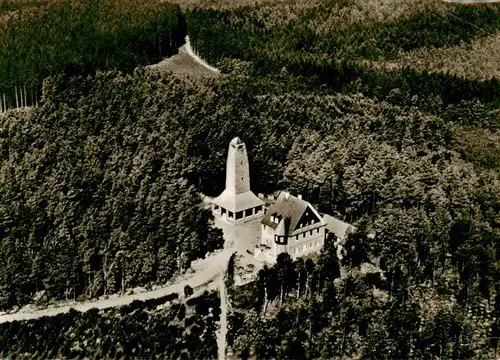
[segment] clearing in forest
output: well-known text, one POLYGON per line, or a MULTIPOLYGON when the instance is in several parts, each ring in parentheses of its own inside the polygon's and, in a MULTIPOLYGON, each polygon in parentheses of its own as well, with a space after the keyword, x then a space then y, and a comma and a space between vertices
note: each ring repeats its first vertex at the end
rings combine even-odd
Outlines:
POLYGON ((161 71, 172 71, 175 75, 184 76, 207 77, 214 78, 220 76, 220 74, 211 70, 206 66, 203 65, 192 56, 189 52, 186 44, 179 48, 179 53, 175 55, 165 59, 159 63, 145 67, 151 69, 155 69, 161 71))

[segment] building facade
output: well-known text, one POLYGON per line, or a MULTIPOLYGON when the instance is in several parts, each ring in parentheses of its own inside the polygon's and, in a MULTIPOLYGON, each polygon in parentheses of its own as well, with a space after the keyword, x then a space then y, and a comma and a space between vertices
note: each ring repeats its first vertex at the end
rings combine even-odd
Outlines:
POLYGON ((264 202, 253 193, 250 188, 250 179, 248 157, 246 147, 242 140, 237 137, 230 142, 228 152, 226 167, 226 187, 222 194, 212 200, 212 212, 217 216, 230 223, 241 223, 264 215, 264 202))
POLYGON ((324 246, 325 236, 326 222, 310 203, 298 197, 293 196, 287 192, 282 191, 274 203, 268 209, 264 217, 261 221, 261 248, 267 248, 270 256, 275 258, 281 253, 286 252, 294 259, 300 256, 306 255, 313 252, 317 252, 324 246))

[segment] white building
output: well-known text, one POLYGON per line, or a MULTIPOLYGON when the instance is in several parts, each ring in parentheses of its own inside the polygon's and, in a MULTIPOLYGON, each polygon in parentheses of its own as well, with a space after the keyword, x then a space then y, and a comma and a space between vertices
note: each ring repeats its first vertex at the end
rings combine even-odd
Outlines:
POLYGON ((356 230, 353 226, 328 215, 322 215, 308 202, 285 191, 281 191, 275 201, 265 210, 264 202, 251 191, 248 157, 245 144, 236 136, 229 145, 226 168, 226 188, 220 195, 211 201, 211 206, 214 216, 219 217, 228 223, 236 225, 252 219, 256 219, 263 216, 260 222, 260 245, 255 248, 255 256, 263 260, 274 261, 280 253, 286 252, 294 259, 301 256, 320 251, 323 247, 328 233, 334 233, 338 239, 336 245, 342 246, 348 234, 356 230))
POLYGON ((261 221, 261 245, 269 248, 269 255, 276 258, 280 253, 286 252, 293 258, 313 252, 319 251, 324 245, 326 223, 322 217, 314 208, 310 203, 292 195, 287 192, 282 191, 274 203, 268 209, 264 217, 261 221))
POLYGON ((240 223, 264 215, 264 202, 255 195, 250 189, 250 183, 249 166, 247 152, 245 144, 236 136, 229 144, 228 154, 226 168, 226 188, 219 196, 212 201, 212 210, 215 215, 231 223, 240 223))
POLYGON ((279 254, 285 252, 289 254, 293 259, 309 254, 320 251, 324 245, 325 240, 329 233, 333 233, 338 239, 336 245, 343 245, 347 235, 357 230, 351 225, 328 215, 323 216, 308 202, 302 199, 301 196, 296 197, 282 190, 274 203, 268 208, 264 217, 261 221, 261 245, 255 249, 255 256, 263 260, 269 260, 274 261, 279 254))

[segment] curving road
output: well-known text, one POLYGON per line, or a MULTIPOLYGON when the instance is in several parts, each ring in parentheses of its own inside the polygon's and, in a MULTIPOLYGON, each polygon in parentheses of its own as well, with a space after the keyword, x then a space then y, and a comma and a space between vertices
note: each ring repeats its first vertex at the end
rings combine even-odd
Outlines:
MULTIPOLYGON (((86 302, 64 302, 64 305, 41 309, 23 308, 19 312, 3 314, 0 315, 0 323, 15 321, 34 319, 46 316, 53 316, 67 312, 72 308, 81 312, 87 311, 93 308, 102 309, 119 306, 126 305, 136 300, 148 300, 164 296, 175 292, 183 294, 184 286, 189 285, 194 289, 212 281, 226 269, 229 258, 232 252, 226 245, 224 250, 211 255, 206 259, 201 260, 192 265, 194 272, 190 277, 174 284, 150 291, 135 294, 116 296, 112 298, 104 299, 98 299, 86 302)), ((186 53, 199 64, 203 67, 216 74, 220 74, 219 70, 211 66, 198 56, 193 50, 188 36, 186 36, 184 45, 181 50, 186 53)), ((227 229, 224 229, 224 235, 227 244, 228 236, 227 229)), ((233 237, 228 242, 234 242, 233 237)), ((234 234, 230 234, 231 238, 234 234)))
POLYGON ((188 278, 169 286, 153 290, 135 294, 121 296, 114 298, 103 299, 79 303, 75 302, 71 304, 57 307, 33 310, 31 309, 22 309, 18 312, 9 314, 0 315, 0 323, 15 321, 34 319, 46 316, 53 316, 67 312, 72 309, 82 312, 88 311, 93 308, 102 309, 130 304, 135 300, 141 300, 141 301, 158 298, 173 293, 178 293, 182 294, 185 285, 190 285, 193 289, 207 284, 219 277, 225 270, 232 252, 229 248, 215 253, 193 265, 194 273, 188 278))

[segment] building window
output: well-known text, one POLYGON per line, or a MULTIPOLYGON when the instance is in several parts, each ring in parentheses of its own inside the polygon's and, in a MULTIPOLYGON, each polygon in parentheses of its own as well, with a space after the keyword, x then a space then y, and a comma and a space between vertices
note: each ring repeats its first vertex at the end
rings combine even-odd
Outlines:
POLYGON ((246 210, 245 211, 245 217, 248 217, 252 215, 253 211, 253 209, 248 209, 246 210))
POLYGON ((275 242, 279 245, 286 245, 286 236, 283 236, 275 235, 275 242))
POLYGON ((229 211, 228 212, 228 216, 229 218, 233 218, 233 212, 229 211))
POLYGON ((301 234, 304 235, 301 237, 305 238, 305 232, 301 234))
POLYGON ((236 220, 242 219, 243 217, 243 211, 240 211, 236 213, 236 220))
POLYGON ((313 244, 311 241, 308 245, 309 248, 312 248, 313 244))
POLYGON ((318 227, 317 229, 317 233, 319 233, 320 229, 318 227))
POLYGON ((296 236, 296 241, 300 240, 299 239, 299 236, 297 234, 296 236))
POLYGON ((313 230, 311 230, 310 233, 311 237, 313 234, 313 230))

